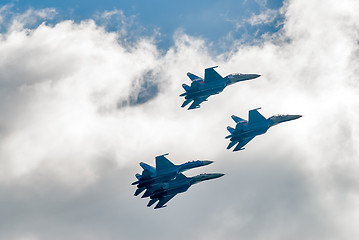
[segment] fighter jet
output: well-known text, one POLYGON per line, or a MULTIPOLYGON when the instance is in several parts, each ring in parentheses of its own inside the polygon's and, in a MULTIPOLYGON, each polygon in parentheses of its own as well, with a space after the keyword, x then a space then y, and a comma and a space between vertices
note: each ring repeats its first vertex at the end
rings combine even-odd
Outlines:
POLYGON ((211 164, 214 161, 205 160, 201 160, 191 161, 178 165, 174 164, 165 157, 169 153, 160 155, 155 158, 156 167, 155 168, 145 163, 141 162, 140 165, 143 169, 142 175, 140 174, 136 174, 137 181, 133 182, 132 185, 137 185, 137 189, 134 195, 137 196, 142 192, 147 189, 143 197, 150 193, 149 188, 154 185, 170 180, 176 177, 178 173, 186 171, 190 169, 199 167, 211 164))
POLYGON ((152 206, 155 202, 159 201, 155 207, 155 209, 166 207, 165 204, 178 194, 186 191, 194 184, 207 180, 218 178, 223 176, 224 174, 220 173, 202 174, 192 177, 187 177, 180 172, 174 179, 168 182, 160 184, 154 187, 153 192, 149 195, 151 199, 148 204, 148 207, 152 206))
POLYGON ((226 139, 230 138, 230 142, 227 149, 233 148, 232 147, 237 144, 233 151, 243 150, 245 145, 252 140, 255 136, 260 135, 266 133, 269 128, 283 122, 289 121, 303 117, 300 115, 275 115, 267 119, 260 114, 257 110, 261 108, 257 108, 249 111, 249 120, 247 121, 241 118, 234 115, 231 116, 236 123, 235 129, 229 126, 228 125, 227 129, 231 134, 225 137, 226 139))
POLYGON ((244 81, 257 78, 262 75, 254 74, 239 74, 237 73, 228 75, 224 78, 213 69, 219 66, 217 66, 205 69, 204 79, 193 74, 188 71, 187 76, 192 80, 191 87, 183 83, 182 86, 186 92, 179 95, 180 97, 184 96, 185 100, 181 107, 186 107, 191 101, 192 103, 187 110, 199 108, 201 103, 204 101, 207 101, 207 98, 212 95, 218 94, 224 90, 224 88, 228 86, 237 82, 244 81))

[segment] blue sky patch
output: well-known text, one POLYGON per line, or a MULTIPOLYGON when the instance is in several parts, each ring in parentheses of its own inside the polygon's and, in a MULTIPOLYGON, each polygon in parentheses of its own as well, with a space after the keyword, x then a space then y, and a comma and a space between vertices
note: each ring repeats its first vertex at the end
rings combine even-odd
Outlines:
POLYGON ((24 0, 13 0, 6 3, 11 5, 10 11, 17 14, 21 14, 25 12, 29 9, 37 9, 52 8, 56 9, 57 15, 52 19, 45 19, 49 23, 55 23, 59 21, 71 19, 77 22, 86 19, 94 19, 97 23, 106 25, 108 31, 116 31, 123 27, 125 21, 128 39, 134 39, 139 36, 155 36, 158 43, 158 47, 166 49, 173 45, 174 40, 173 36, 176 31, 180 30, 192 36, 200 37, 212 43, 223 50, 230 45, 235 40, 240 39, 248 44, 265 33, 274 33, 280 29, 282 17, 278 14, 263 22, 254 24, 248 20, 269 10, 273 12, 279 10, 283 4, 283 0, 253 1, 218 0, 204 1, 162 1, 156 0, 152 1, 140 0, 136 1, 130 0, 121 1, 115 0, 91 1, 86 1, 82 0, 78 1, 67 0, 59 1, 51 0, 47 1, 37 0, 28 1, 24 0), (105 20, 100 18, 105 12, 109 13, 118 11, 122 14, 121 18, 115 14, 105 20))

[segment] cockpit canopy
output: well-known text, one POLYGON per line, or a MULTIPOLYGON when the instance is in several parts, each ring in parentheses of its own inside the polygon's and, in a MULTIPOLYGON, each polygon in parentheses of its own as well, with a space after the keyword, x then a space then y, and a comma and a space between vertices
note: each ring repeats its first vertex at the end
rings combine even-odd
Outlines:
POLYGON ((231 78, 237 77, 243 74, 240 73, 234 73, 229 75, 226 77, 231 78))

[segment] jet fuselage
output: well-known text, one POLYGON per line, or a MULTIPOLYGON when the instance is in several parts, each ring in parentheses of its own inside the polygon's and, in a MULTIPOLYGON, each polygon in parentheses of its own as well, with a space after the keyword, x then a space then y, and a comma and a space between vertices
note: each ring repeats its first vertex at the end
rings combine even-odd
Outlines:
POLYGON ((253 137, 259 135, 261 135, 267 132, 268 129, 272 126, 271 121, 267 121, 269 120, 259 123, 243 125, 237 125, 236 129, 235 130, 232 134, 232 138, 231 136, 230 140, 233 141, 241 139, 253 137))
POLYGON ((191 83, 191 88, 187 93, 186 91, 185 99, 192 99, 199 98, 210 95, 214 95, 218 94, 223 91, 227 84, 225 81, 221 82, 209 83, 205 83, 202 81, 195 81, 191 83))
MULTIPOLYGON (((178 173, 186 171, 190 169, 208 165, 212 163, 213 163, 213 161, 205 160, 197 160, 195 161, 191 161, 178 165, 173 165, 175 166, 169 168, 164 171, 163 171, 161 175, 157 175, 156 171, 154 171, 154 175, 153 175, 149 178, 145 179, 139 178, 141 179, 135 182, 131 184, 133 185, 138 185, 138 188, 144 187, 148 185, 150 185, 157 182, 161 182, 168 181, 175 177, 178 173)), ((141 167, 148 164, 141 163, 141 167)))
POLYGON ((177 182, 170 182, 167 189, 161 189, 154 192, 150 197, 151 199, 155 199, 165 195, 176 194, 181 193, 187 191, 190 186, 192 185, 189 178, 189 180, 185 181, 177 182))
POLYGON ((174 181, 169 182, 167 188, 163 188, 156 191, 150 196, 151 199, 155 199, 160 197, 164 195, 176 194, 181 193, 187 191, 190 186, 197 183, 204 181, 213 179, 218 178, 224 176, 224 174, 218 173, 213 173, 209 174, 202 174, 192 177, 184 179, 177 181, 177 179, 172 180, 174 181))
POLYGON ((238 82, 243 81, 254 79, 259 77, 261 75, 255 74, 230 74, 221 80, 214 82, 207 82, 207 83, 202 80, 193 81, 191 84, 191 87, 186 93, 185 99, 193 99, 203 97, 203 96, 214 95, 218 94, 224 90, 227 86, 238 82))
POLYGON ((226 86, 233 84, 237 82, 244 81, 257 78, 261 75, 255 74, 231 74, 223 78, 220 74, 214 70, 217 66, 209 68, 206 68, 205 71, 204 79, 193 74, 188 71, 187 76, 192 80, 191 87, 183 83, 182 86, 186 92, 178 96, 186 98, 181 107, 185 107, 191 103, 188 110, 199 108, 201 103, 207 100, 210 96, 218 94, 223 91, 226 86))
POLYGON ((259 109, 254 109, 249 111, 249 116, 248 121, 234 115, 232 115, 232 119, 237 123, 235 129, 229 126, 228 125, 227 129, 231 134, 225 137, 226 139, 230 138, 230 142, 226 149, 229 149, 236 145, 233 151, 243 150, 245 145, 249 142, 256 136, 261 135, 267 132, 269 128, 283 122, 294 120, 303 116, 299 115, 276 115, 271 117, 267 119, 264 117, 257 111, 259 109))

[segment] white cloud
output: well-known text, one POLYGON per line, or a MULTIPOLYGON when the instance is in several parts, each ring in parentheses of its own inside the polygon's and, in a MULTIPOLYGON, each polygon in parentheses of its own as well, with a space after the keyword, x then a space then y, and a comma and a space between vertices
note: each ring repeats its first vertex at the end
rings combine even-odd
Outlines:
POLYGON ((239 238, 262 239, 355 239, 359 234, 355 225, 358 219, 358 153, 359 116, 356 110, 359 105, 357 77, 358 29, 358 3, 354 1, 331 2, 292 0, 284 8, 285 18, 283 30, 259 46, 240 46, 229 53, 213 56, 209 52, 205 41, 177 32, 175 45, 165 53, 160 53, 152 39, 141 38, 130 47, 122 45, 118 35, 107 31, 90 20, 79 23, 64 21, 52 26, 44 23, 31 30, 17 24, 0 36, 0 111, 1 115, 0 124, 0 186, 2 209, 9 209, 3 213, 0 236, 7 239, 141 239, 147 237, 163 239, 181 239, 192 235, 197 239, 239 238), (177 163, 195 159, 213 159, 216 163, 194 172, 224 172, 229 174, 223 178, 196 186, 171 201, 167 209, 156 211, 145 207, 147 201, 132 196, 134 189, 130 184, 136 171, 140 171, 138 161, 152 163, 154 155, 170 152, 169 158, 177 163), (261 78, 231 86, 219 95, 212 97, 197 110, 189 111, 180 108, 181 83, 189 81, 185 74, 188 70, 201 76, 205 67, 219 65, 218 71, 223 75, 238 72, 263 74, 261 78), (278 113, 303 114, 304 118, 274 127, 266 135, 254 139, 243 152, 235 153, 226 150, 226 125, 234 125, 230 118, 232 113, 246 118, 248 110, 257 107, 262 107, 261 111, 266 117, 278 113), (155 98, 143 104, 128 106, 118 105, 136 97, 148 76, 159 86, 159 93, 155 98), (278 44, 277 39, 287 39, 278 44))
POLYGON ((277 18, 279 14, 279 10, 270 9, 266 9, 265 11, 257 15, 253 14, 252 13, 251 17, 246 21, 253 26, 258 25, 267 24, 272 22, 277 18))

